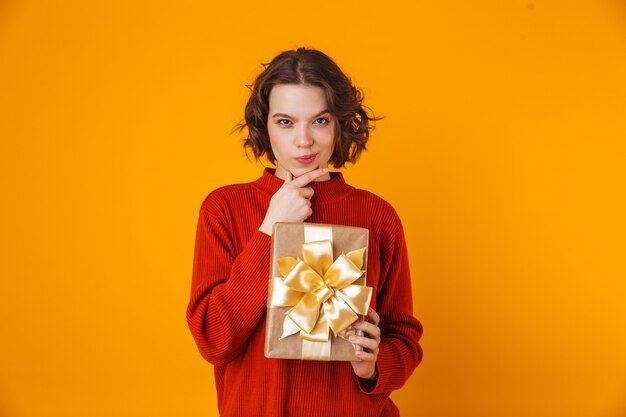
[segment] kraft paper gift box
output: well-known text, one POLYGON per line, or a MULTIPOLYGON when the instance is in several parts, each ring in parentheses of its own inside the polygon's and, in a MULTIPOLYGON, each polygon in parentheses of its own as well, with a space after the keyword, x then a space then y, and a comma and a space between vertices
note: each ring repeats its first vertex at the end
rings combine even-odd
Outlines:
POLYGON ((349 334, 364 334, 350 325, 367 314, 373 290, 366 286, 367 251, 369 231, 365 228, 307 223, 275 223, 273 231, 271 249, 271 258, 266 321, 265 356, 271 358, 343 361, 357 361, 355 351, 362 348, 347 341, 349 334))

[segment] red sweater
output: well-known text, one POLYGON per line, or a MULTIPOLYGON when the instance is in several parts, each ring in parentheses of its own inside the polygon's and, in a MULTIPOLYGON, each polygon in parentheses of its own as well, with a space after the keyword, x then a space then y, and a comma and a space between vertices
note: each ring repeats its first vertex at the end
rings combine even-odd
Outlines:
POLYGON ((346 184, 341 173, 331 173, 331 180, 309 184, 315 191, 311 200, 313 213, 306 222, 336 224, 368 228, 370 232, 368 254, 367 285, 374 288, 371 306, 380 315, 381 341, 377 362, 378 378, 374 381, 362 380, 355 375, 349 362, 330 362, 276 359, 267 359, 264 355, 265 318, 271 237, 257 230, 264 218, 270 199, 284 182, 267 169, 257 181, 223 187, 209 194, 201 205, 196 236, 191 295, 187 311, 187 322, 202 356, 214 366, 219 413, 222 417, 263 416, 272 417, 359 416, 399 416, 398 410, 389 397, 390 393, 403 385, 421 360, 422 352, 418 342, 422 333, 421 323, 413 317, 410 275, 404 235, 400 220, 391 205, 375 195, 346 184))

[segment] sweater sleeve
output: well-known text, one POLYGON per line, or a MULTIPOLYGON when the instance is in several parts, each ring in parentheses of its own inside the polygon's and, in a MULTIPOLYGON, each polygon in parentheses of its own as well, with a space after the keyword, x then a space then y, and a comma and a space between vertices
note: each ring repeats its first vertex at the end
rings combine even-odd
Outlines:
POLYGON ((269 271, 270 236, 256 230, 242 250, 238 253, 232 238, 232 233, 220 217, 209 212, 203 207, 200 211, 196 234, 192 279, 191 295, 186 314, 187 322, 201 355, 209 362, 215 365, 224 365, 232 360, 245 350, 249 339, 265 312, 269 271))
POLYGON ((420 362, 423 354, 419 341, 422 335, 422 324, 413 316, 412 293, 410 275, 406 243, 401 223, 398 218, 398 225, 392 238, 381 246, 381 285, 377 298, 377 304, 376 309, 381 319, 379 326, 381 330, 381 339, 377 361, 378 375, 376 380, 369 381, 358 378, 359 385, 362 391, 371 394, 389 393, 402 387, 420 362))

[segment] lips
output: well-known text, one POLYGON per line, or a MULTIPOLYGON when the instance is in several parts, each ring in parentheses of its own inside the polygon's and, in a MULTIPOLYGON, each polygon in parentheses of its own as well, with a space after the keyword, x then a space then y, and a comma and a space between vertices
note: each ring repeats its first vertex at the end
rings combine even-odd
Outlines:
POLYGON ((315 160, 317 154, 308 154, 310 155, 306 155, 299 157, 295 158, 295 160, 302 164, 309 164, 315 160))

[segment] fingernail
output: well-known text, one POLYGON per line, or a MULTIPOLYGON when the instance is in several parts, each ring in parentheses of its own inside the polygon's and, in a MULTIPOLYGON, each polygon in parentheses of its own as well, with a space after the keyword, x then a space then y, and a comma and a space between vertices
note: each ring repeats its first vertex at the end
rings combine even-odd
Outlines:
POLYGON ((356 341, 356 337, 354 336, 350 336, 349 339, 350 342, 354 342, 356 341))
POLYGON ((324 173, 325 172, 328 172, 330 170, 327 168, 323 168, 324 173))

